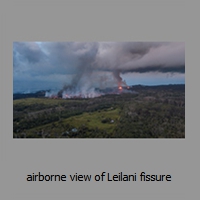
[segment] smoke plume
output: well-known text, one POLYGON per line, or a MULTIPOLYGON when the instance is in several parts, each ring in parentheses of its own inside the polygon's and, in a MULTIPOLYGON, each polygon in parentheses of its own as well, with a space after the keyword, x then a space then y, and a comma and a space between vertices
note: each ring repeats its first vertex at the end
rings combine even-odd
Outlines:
MULTIPOLYGON (((151 72, 168 73, 185 73, 185 44, 181 42, 34 42, 24 42, 26 43, 18 42, 13 43, 13 55, 14 81, 24 80, 27 76, 28 80, 42 81, 49 80, 49 77, 55 76, 55 80, 59 81, 59 76, 63 78, 64 74, 71 79, 66 78, 64 87, 60 90, 59 94, 64 98, 75 96, 86 97, 95 97, 103 94, 102 90, 114 87, 127 87, 126 81, 122 79, 121 74, 124 74, 132 72, 143 73, 151 72)), ((47 96, 51 96, 48 92, 47 96)))

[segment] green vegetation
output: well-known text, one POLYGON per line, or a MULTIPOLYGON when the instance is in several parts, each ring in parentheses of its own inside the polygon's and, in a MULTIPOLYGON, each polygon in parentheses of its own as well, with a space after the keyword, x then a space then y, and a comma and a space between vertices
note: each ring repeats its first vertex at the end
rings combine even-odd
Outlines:
POLYGON ((133 88, 139 93, 135 94, 133 93, 117 95, 107 95, 96 98, 88 99, 60 99, 34 98, 18 99, 13 101, 13 137, 16 138, 185 138, 185 89, 183 85, 182 86, 144 87, 140 86, 133 88))

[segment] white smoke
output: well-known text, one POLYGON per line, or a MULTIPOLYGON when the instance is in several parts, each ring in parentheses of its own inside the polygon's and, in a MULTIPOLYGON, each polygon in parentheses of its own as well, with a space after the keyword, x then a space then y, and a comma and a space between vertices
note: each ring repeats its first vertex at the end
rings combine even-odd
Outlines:
POLYGON ((62 96, 63 99, 74 98, 93 98, 98 97, 104 95, 104 93, 96 91, 94 90, 96 89, 92 88, 88 90, 81 90, 79 91, 75 89, 74 91, 67 90, 63 91, 62 96))
POLYGON ((58 93, 58 91, 53 91, 49 90, 51 91, 46 91, 45 93, 45 97, 52 98, 56 98, 58 93))

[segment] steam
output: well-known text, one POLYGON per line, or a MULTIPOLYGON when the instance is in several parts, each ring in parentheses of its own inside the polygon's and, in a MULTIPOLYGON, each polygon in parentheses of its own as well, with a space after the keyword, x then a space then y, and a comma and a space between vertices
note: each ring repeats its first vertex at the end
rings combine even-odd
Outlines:
POLYGON ((45 92, 45 97, 52 98, 57 98, 58 92, 59 91, 50 90, 45 92))

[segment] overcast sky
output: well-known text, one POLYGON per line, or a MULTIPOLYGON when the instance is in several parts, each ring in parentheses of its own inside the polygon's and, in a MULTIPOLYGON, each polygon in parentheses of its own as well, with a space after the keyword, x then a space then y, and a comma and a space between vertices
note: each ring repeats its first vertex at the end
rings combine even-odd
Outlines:
POLYGON ((176 42, 91 42, 87 43, 79 42, 13 42, 13 72, 14 92, 30 92, 45 89, 53 89, 57 90, 62 88, 64 84, 71 84, 82 85, 87 83, 88 87, 92 85, 95 87, 105 87, 114 86, 120 83, 125 83, 129 85, 138 84, 150 85, 169 84, 174 84, 185 83, 185 44, 176 42))

